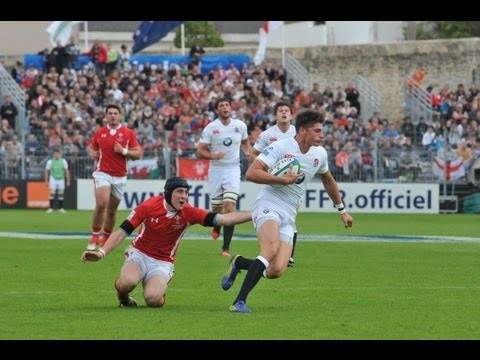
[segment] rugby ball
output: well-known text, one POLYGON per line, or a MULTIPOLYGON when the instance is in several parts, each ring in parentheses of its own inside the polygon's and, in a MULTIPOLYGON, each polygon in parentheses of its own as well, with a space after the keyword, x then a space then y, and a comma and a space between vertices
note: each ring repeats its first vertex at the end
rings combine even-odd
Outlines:
POLYGON ((269 169, 269 173, 274 175, 277 176, 282 176, 286 174, 290 171, 293 174, 299 174, 301 170, 300 162, 295 158, 284 158, 271 165, 273 166, 269 169))

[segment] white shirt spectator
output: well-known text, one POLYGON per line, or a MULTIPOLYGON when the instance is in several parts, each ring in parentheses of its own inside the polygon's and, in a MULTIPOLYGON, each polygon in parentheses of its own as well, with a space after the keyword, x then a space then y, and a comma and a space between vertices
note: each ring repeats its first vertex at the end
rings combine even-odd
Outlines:
POLYGON ((429 147, 434 139, 435 139, 436 134, 435 133, 432 126, 429 126, 427 130, 424 134, 422 138, 422 145, 425 147, 429 147))

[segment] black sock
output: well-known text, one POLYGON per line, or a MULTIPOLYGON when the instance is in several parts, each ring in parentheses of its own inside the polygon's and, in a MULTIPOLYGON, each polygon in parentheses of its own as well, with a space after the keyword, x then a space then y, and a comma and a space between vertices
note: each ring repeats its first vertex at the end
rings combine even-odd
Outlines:
POLYGON ((55 199, 54 198, 50 198, 49 201, 50 205, 49 206, 52 210, 53 208, 53 204, 55 199))
POLYGON ((297 232, 295 232, 293 238, 293 244, 292 248, 291 257, 292 258, 294 257, 294 253, 296 244, 297 236, 297 232))
POLYGON ((223 236, 224 238, 223 245, 222 249, 228 251, 229 249, 233 234, 235 226, 231 225, 233 226, 224 226, 224 232, 223 236))
POLYGON ((255 259, 250 259, 240 256, 235 260, 235 266, 240 269, 242 270, 246 270, 250 267, 254 260, 255 259))
POLYGON ((252 263, 248 270, 247 274, 244 280, 239 293, 233 304, 241 300, 245 301, 249 293, 256 285, 262 276, 263 271, 266 269, 265 265, 260 260, 256 258, 252 263))
POLYGON ((59 209, 63 208, 63 204, 64 200, 63 198, 58 200, 59 205, 59 209))

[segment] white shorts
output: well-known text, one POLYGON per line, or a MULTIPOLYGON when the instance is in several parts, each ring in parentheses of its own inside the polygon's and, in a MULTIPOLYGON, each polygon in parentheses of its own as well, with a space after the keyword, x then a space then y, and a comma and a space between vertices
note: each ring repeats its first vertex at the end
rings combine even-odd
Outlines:
POLYGON ((241 175, 239 166, 234 167, 216 168, 210 167, 208 176, 209 188, 210 198, 223 198, 223 193, 228 192, 239 194, 240 188, 240 181, 241 175))
POLYGON ((122 199, 123 193, 125 192, 127 181, 127 176, 121 177, 117 177, 109 175, 103 172, 95 171, 92 175, 94 180, 95 188, 106 186, 111 186, 111 194, 118 199, 122 199))
POLYGON ((278 208, 278 205, 277 205, 263 201, 261 203, 255 202, 252 212, 252 217, 255 229, 258 232, 260 228, 267 220, 275 220, 279 225, 280 240, 293 246, 293 235, 296 230, 295 223, 296 212, 290 213, 278 208))
POLYGON ((125 264, 132 262, 136 262, 140 267, 143 273, 143 278, 142 280, 144 284, 148 279, 154 275, 159 275, 166 281, 167 285, 173 277, 174 273, 174 264, 172 263, 159 260, 153 258, 143 253, 137 249, 132 246, 128 246, 125 251, 125 264))
POLYGON ((64 191, 65 187, 65 179, 56 179, 50 176, 49 181, 49 188, 51 192, 55 192, 56 190, 63 191, 64 191))

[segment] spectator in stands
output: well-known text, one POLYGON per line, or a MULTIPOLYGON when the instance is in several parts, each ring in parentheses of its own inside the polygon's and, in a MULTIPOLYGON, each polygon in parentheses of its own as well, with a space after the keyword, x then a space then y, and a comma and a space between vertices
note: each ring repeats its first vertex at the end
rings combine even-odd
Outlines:
POLYGON ((185 150, 187 150, 189 146, 188 141, 189 135, 183 128, 182 123, 179 122, 175 124, 175 130, 169 133, 168 140, 169 148, 173 151, 175 151, 177 156, 181 156, 185 150))
POLYGON ((264 70, 265 74, 270 82, 274 80, 276 76, 276 72, 271 62, 269 61, 267 61, 263 70, 264 70))
MULTIPOLYGON (((150 121, 151 116, 144 116, 141 123, 139 124, 137 132, 139 136, 144 137, 142 138, 152 139, 154 135, 154 128, 150 121)), ((146 112, 145 111, 149 111, 151 114, 151 110, 150 106, 147 106, 144 110, 144 114, 146 112)))
POLYGON ((69 42, 65 47, 65 48, 67 55, 67 67, 70 69, 77 70, 77 64, 78 58, 81 52, 80 48, 76 43, 76 38, 72 35, 69 40, 69 42))
POLYGON ((455 108, 452 114, 452 118, 453 122, 458 123, 456 124, 463 122, 461 121, 465 119, 468 120, 469 118, 467 111, 464 110, 463 105, 459 103, 455 105, 455 108))
POLYGON ((364 181, 368 182, 372 182, 374 177, 373 165, 374 165, 373 157, 368 147, 364 146, 361 150, 361 180, 364 181))
POLYGON ((4 99, 4 103, 0 108, 0 118, 8 121, 9 127, 13 130, 15 130, 16 126, 16 117, 18 113, 18 111, 16 107, 13 103, 11 97, 7 95, 4 99))
POLYGON ((119 54, 117 50, 113 49, 111 43, 107 43, 106 45, 107 51, 107 66, 106 64, 107 70, 107 75, 110 75, 117 67, 118 62, 119 58, 119 54))
POLYGON ((205 51, 203 48, 202 40, 201 39, 197 39, 195 43, 190 49, 189 56, 190 54, 192 66, 193 65, 200 65, 201 59, 205 51))
POLYGON ((21 179, 20 169, 22 153, 22 148, 18 149, 18 147, 14 147, 12 141, 5 141, 5 151, 4 156, 6 167, 6 174, 5 179, 21 179))
POLYGON ((129 71, 130 69, 130 53, 127 47, 124 43, 122 46, 121 44, 121 50, 119 54, 119 59, 118 64, 120 72, 121 71, 129 71))
POLYGON ((97 39, 94 44, 90 50, 86 55, 89 55, 94 66, 95 72, 98 75, 100 75, 106 71, 106 66, 108 59, 108 51, 106 47, 97 39))
POLYGON ((422 141, 424 133, 427 131, 428 127, 427 123, 426 125, 425 117, 420 115, 419 122, 415 127, 415 138, 414 140, 415 144, 420 145, 422 144, 422 141))
POLYGON ((361 106, 359 100, 359 94, 358 89, 354 88, 353 83, 349 81, 344 91, 346 95, 345 96, 347 101, 349 102, 351 106, 356 108, 359 115, 361 114, 361 106))
POLYGON ((17 80, 19 76, 21 71, 24 70, 24 66, 22 62, 20 61, 16 61, 15 65, 12 69, 11 71, 11 75, 13 79, 17 80))
POLYGON ((404 177, 406 182, 415 182, 419 173, 421 172, 421 162, 420 158, 416 152, 413 152, 411 147, 407 147, 399 156, 399 161, 400 175, 404 177))
POLYGON ((400 131, 407 137, 414 138, 415 129, 413 124, 412 122, 412 118, 409 116, 407 116, 403 118, 402 126, 401 124, 400 129, 400 131))
POLYGON ((36 151, 40 149, 41 146, 36 137, 35 134, 31 133, 30 132, 27 136, 27 140, 26 138, 24 149, 25 147, 25 153, 28 155, 34 155, 36 151))
POLYGON ((42 60, 44 67, 44 69, 48 70, 52 65, 52 63, 50 57, 50 53, 48 48, 45 48, 41 50, 36 54, 42 56, 42 60))
POLYGON ((53 61, 53 66, 55 66, 56 70, 57 74, 58 73, 62 72, 63 68, 67 67, 68 61, 68 55, 66 51, 66 48, 62 45, 60 40, 58 41, 57 42, 56 47, 53 48, 51 52, 51 57, 53 61))
POLYGON ((472 145, 469 141, 468 143, 464 138, 460 143, 456 151, 457 158, 458 157, 464 158, 463 159, 463 166, 466 174, 468 174, 468 172, 473 163, 474 157, 473 159, 472 145))
POLYGON ((456 160, 458 156, 457 155, 455 149, 458 147, 455 145, 453 145, 449 142, 447 142, 445 146, 446 147, 440 148, 437 152, 437 156, 442 159, 446 161, 452 161, 456 160))
POLYGON ((422 146, 426 149, 430 149, 432 143, 435 138, 436 135, 433 129, 433 126, 429 125, 426 132, 423 134, 422 141, 422 146))

